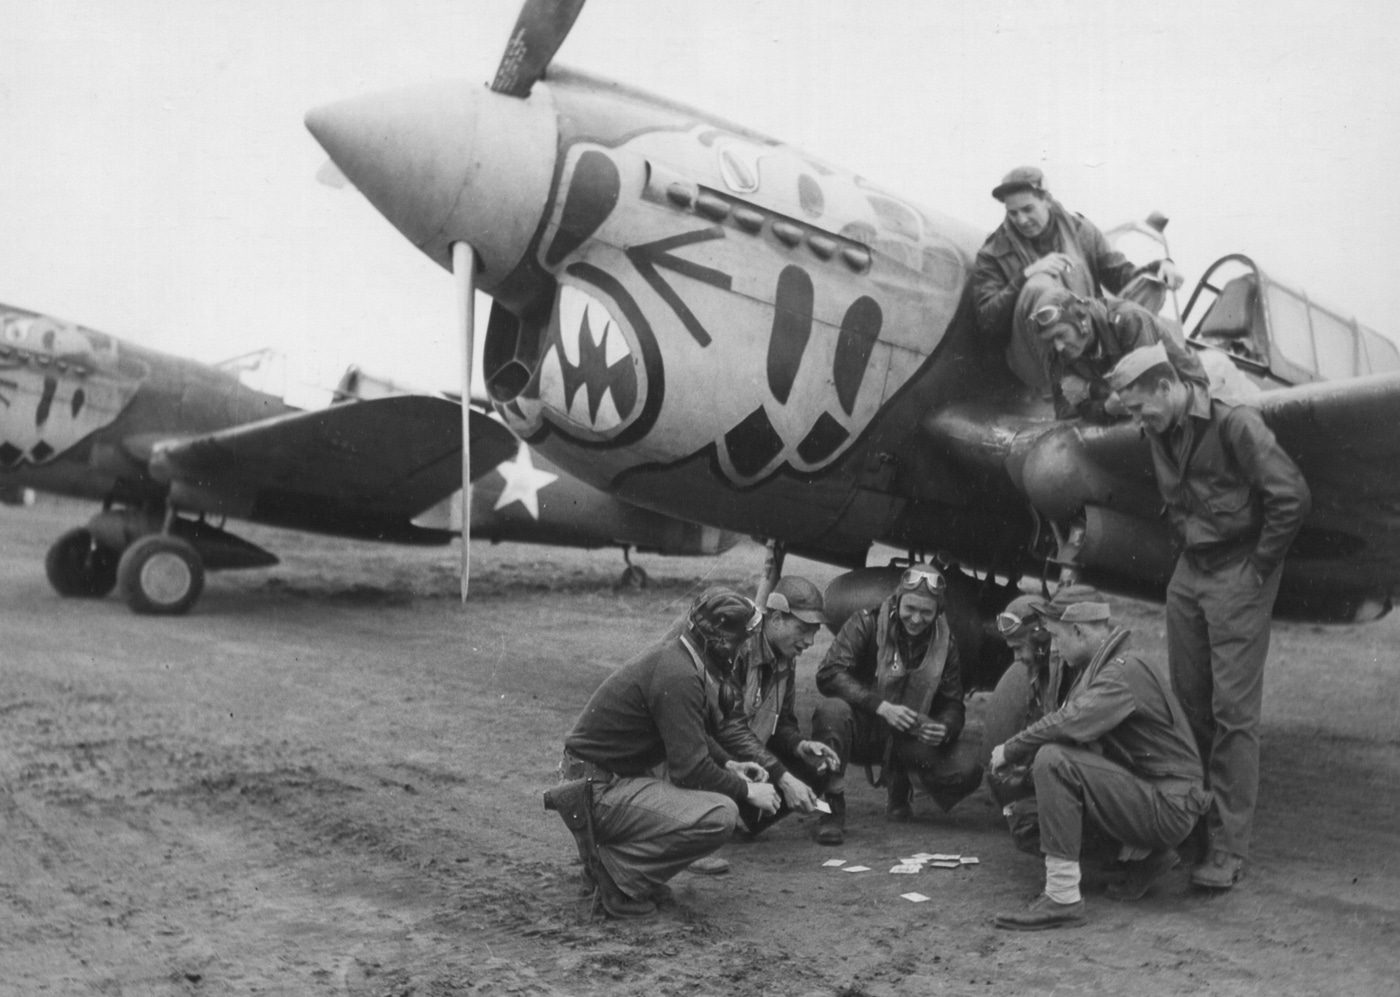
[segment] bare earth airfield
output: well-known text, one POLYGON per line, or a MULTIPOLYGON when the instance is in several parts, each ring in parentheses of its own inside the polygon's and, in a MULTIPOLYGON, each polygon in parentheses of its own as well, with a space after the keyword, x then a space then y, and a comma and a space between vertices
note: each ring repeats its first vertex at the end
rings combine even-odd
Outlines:
MULTIPOLYGON (((119 601, 60 600, 42 576, 45 546, 87 509, 49 502, 30 509, 0 509, 0 591, 5 640, 0 703, 0 994, 347 994, 351 995, 580 994, 892 995, 897 994, 1400 994, 1400 691, 1396 616, 1359 628, 1278 624, 1266 690, 1262 800, 1254 863, 1243 885, 1219 898, 1189 892, 1183 870, 1140 905, 1115 905, 1091 879, 1087 928, 1024 936, 995 931, 992 914, 1021 904, 1041 886, 1039 863, 1014 851, 985 788, 947 816, 918 796, 912 825, 886 826, 881 795, 864 786, 854 794, 853 832, 838 850, 813 845, 807 819, 790 819, 755 843, 729 844, 730 876, 676 878, 676 903, 642 924, 600 921, 577 896, 578 868, 563 824, 540 808, 566 728, 601 677, 662 630, 704 583, 754 584, 763 552, 751 544, 712 560, 641 559, 654 581, 645 593, 615 593, 620 557, 511 546, 474 548, 473 600, 464 611, 456 601, 455 548, 422 551, 248 530, 285 556, 272 571, 217 575, 191 617, 137 618, 119 601), (899 857, 921 851, 978 856, 980 865, 897 877, 886 871, 899 857), (873 867, 857 875, 822 866, 833 857, 873 867)), ((1163 653, 1159 609, 1151 603, 1119 603, 1147 652, 1163 653)), ((800 665, 800 716, 808 716, 825 635, 800 665)), ((835 570, 792 560, 788 568, 825 582, 835 570)))

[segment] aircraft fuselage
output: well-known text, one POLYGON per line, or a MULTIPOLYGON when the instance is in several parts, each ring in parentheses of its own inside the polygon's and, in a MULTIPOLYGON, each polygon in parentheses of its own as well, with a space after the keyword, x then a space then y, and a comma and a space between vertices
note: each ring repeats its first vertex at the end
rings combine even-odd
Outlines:
MULTIPOLYGON (((962 482, 940 482, 912 439, 921 410, 967 395, 1017 394, 1009 373, 977 346, 970 313, 960 308, 980 233, 781 143, 647 94, 558 68, 525 101, 464 84, 434 85, 315 111, 308 122, 350 179, 420 248, 447 266, 451 241, 469 241, 481 252, 480 286, 496 298, 485 342, 487 392, 513 431, 570 473, 642 506, 729 529, 770 537, 835 560, 861 560, 871 537, 896 539, 911 494, 966 503, 962 482), (383 144, 372 151, 350 147, 354 134, 371 121, 383 144), (497 156, 519 165, 520 178, 501 187, 497 156), (458 127, 427 133, 419 126, 448 114, 458 127), (465 172, 445 166, 466 150, 477 167, 465 172), (918 473, 918 487, 895 488, 893 478, 918 473), (405 194, 405 176, 419 183, 417 198, 405 194), (935 354, 958 358, 935 366, 935 354)), ((1020 510, 990 508, 985 495, 963 511, 973 519, 1003 522, 1020 510)))
POLYGON ((133 345, 102 333, 8 306, 0 306, 0 483, 95 500, 115 495, 125 501, 162 497, 166 486, 147 474, 148 442, 202 433, 291 411, 279 398, 247 388, 233 372, 133 345))

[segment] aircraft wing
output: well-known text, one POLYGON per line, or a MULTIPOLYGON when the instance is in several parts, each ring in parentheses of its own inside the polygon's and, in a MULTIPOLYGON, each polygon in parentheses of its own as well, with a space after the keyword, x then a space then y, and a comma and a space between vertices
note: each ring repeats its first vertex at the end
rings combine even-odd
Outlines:
MULTIPOLYGON (((335 405, 320 410, 292 413, 191 438, 161 442, 154 447, 150 465, 154 476, 169 483, 183 506, 297 528, 407 540, 417 531, 408 520, 461 488, 461 406, 441 398, 407 395, 335 405)), ((471 412, 472 476, 477 478, 516 453, 518 442, 504 427, 476 411, 471 412)))
POLYGON ((1322 382, 1265 393, 1257 398, 1263 414, 1284 449, 1297 461, 1312 491, 1312 513, 1290 556, 1339 559, 1347 565, 1336 577, 1390 587, 1400 581, 1400 374, 1390 373, 1340 381, 1322 382))
POLYGON ((1256 401, 1281 444, 1297 460, 1313 490, 1315 508, 1324 509, 1336 503, 1352 505, 1400 499, 1400 374, 1391 373, 1341 381, 1320 382, 1261 394, 1256 401))

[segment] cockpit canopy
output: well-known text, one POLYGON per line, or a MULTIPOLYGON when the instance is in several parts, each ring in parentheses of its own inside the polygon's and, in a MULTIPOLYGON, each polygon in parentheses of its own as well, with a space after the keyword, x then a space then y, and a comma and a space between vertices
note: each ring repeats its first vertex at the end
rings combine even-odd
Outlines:
POLYGON ((1234 254, 1221 258, 1207 270, 1190 297, 1182 319, 1190 340, 1226 352, 1239 367, 1254 375, 1280 384, 1295 384, 1400 370, 1400 348, 1376 331, 1313 300, 1304 292, 1286 285, 1264 273, 1248 256, 1234 254))

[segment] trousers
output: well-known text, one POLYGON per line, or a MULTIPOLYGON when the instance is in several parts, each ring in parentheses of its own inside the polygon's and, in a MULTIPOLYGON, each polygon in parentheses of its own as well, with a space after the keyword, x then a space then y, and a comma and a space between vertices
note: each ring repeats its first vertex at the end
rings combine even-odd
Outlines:
POLYGON ((665 780, 651 777, 616 777, 606 785, 595 785, 593 803, 594 833, 600 859, 619 888, 634 899, 646 898, 655 886, 662 885, 696 859, 711 854, 729 841, 738 818, 737 804, 727 796, 711 792, 682 789, 665 780))
MULTIPOLYGON (((786 768, 793 775, 819 794, 824 792, 827 776, 816 772, 803 758, 782 748, 772 737, 765 746, 786 768)), ((738 809, 741 822, 748 832, 755 835, 792 813, 792 809, 780 795, 780 805, 777 813, 767 814, 748 803, 740 803, 738 809)))
POLYGON ((1272 610, 1283 570, 1279 567, 1258 587, 1248 575, 1245 556, 1210 570, 1184 555, 1178 559, 1168 590, 1166 604, 1168 659, 1173 690, 1185 711, 1204 764, 1208 785, 1216 799, 1207 821, 1212 846, 1244 859, 1248 855, 1259 784, 1260 725, 1265 664, 1269 646, 1272 610))
POLYGON ((855 709, 845 700, 828 696, 817 703, 812 722, 813 739, 828 744, 840 757, 842 774, 849 763, 872 764, 882 762, 889 745, 891 765, 905 770, 915 777, 939 807, 945 812, 978 788, 982 777, 979 746, 959 739, 951 744, 926 745, 914 737, 895 732, 882 720, 855 709))
POLYGON ((1056 744, 1041 745, 1032 766, 1042 853, 1052 857, 1078 861, 1082 852, 1086 820, 1119 843, 1152 849, 1171 848, 1185 839, 1209 805, 1209 795, 1195 782, 1188 780, 1166 780, 1155 782, 1141 778, 1127 768, 1089 749, 1056 744))

